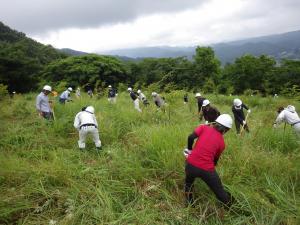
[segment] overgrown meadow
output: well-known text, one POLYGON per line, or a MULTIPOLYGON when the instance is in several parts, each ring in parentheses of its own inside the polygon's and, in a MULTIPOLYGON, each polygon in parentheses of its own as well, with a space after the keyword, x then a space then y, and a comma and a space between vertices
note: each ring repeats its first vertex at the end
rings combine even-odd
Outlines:
MULTIPOLYGON (((241 97, 244 103, 253 110, 249 117, 249 125, 251 133, 237 136, 234 128, 225 135, 226 149, 218 163, 217 170, 226 188, 234 195, 236 202, 229 211, 224 210, 213 194, 201 180, 196 180, 195 195, 198 201, 195 208, 185 207, 183 189, 185 161, 182 152, 187 143, 187 137, 200 122, 196 116, 197 106, 192 93, 189 94, 189 105, 183 105, 183 92, 179 91, 164 95, 169 103, 166 112, 157 111, 153 103, 141 113, 134 110, 132 102, 127 93, 120 94, 115 105, 109 103, 105 97, 91 99, 86 96, 62 106, 55 98, 55 122, 48 122, 38 117, 35 108, 35 98, 37 94, 17 95, 12 99, 1 101, 0 115, 1 119, 0 128, 1 136, 0 149, 0 224, 223 224, 286 224, 293 225, 300 224, 300 145, 290 126, 281 125, 277 130, 272 127, 276 114, 277 106, 294 104, 299 113, 300 107, 299 102, 283 98, 241 97), (98 154, 91 139, 87 143, 86 152, 80 152, 77 146, 78 134, 73 125, 74 116, 86 105, 93 105, 96 110, 103 150, 98 154)), ((231 113, 231 106, 234 96, 206 95, 214 105, 223 113, 231 113)), ((146 95, 150 97, 150 91, 146 95)))

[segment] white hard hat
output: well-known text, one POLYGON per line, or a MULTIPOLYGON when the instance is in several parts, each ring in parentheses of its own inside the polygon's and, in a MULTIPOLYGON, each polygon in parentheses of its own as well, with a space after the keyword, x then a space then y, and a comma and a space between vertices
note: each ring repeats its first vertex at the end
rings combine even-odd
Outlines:
POLYGON ((204 107, 205 106, 209 105, 210 103, 211 102, 207 99, 206 98, 203 102, 202 106, 204 107))
POLYGON ((150 94, 154 97, 158 95, 157 94, 156 92, 152 92, 152 94, 150 94))
POLYGON ((94 114, 94 110, 95 111, 93 106, 89 106, 87 107, 86 107, 85 111, 89 112, 93 114, 94 114))
POLYGON ((68 90, 72 92, 73 91, 72 87, 69 87, 68 90))
POLYGON ((111 88, 113 86, 109 85, 108 88, 111 88))
POLYGON ((233 103, 235 107, 236 106, 241 106, 242 105, 242 101, 239 99, 234 99, 233 103))
POLYGON ((131 91, 132 91, 132 88, 130 87, 126 90, 131 91))
POLYGON ((232 124, 233 122, 231 116, 228 114, 222 114, 214 121, 228 128, 232 128, 232 124))
POLYGON ((52 90, 51 86, 47 85, 46 84, 43 88, 43 90, 45 90, 51 92, 52 90))
POLYGON ((138 90, 137 93, 140 94, 141 92, 141 90, 138 90))
POLYGON ((200 97, 202 95, 200 93, 196 93, 195 97, 200 97))

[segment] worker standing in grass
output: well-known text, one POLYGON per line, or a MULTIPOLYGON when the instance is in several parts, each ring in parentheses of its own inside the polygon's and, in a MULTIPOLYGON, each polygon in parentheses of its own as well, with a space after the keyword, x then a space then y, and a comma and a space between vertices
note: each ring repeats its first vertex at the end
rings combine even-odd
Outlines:
POLYGON ((80 150, 84 150, 85 148, 85 141, 88 134, 91 134, 97 150, 101 150, 101 142, 99 137, 98 124, 95 115, 95 111, 93 106, 87 106, 89 107, 84 107, 81 112, 78 113, 75 117, 74 123, 74 127, 79 131, 79 139, 78 143, 80 150))
POLYGON ((63 104, 65 104, 66 101, 72 101, 71 96, 70 98, 70 94, 73 90, 72 87, 70 87, 62 93, 59 98, 59 102, 63 104))
POLYGON ((152 94, 151 94, 153 98, 153 100, 156 106, 164 111, 164 108, 165 102, 163 98, 159 96, 156 92, 152 92, 152 94))
POLYGON ((299 116, 296 111, 295 107, 291 105, 289 105, 285 108, 281 107, 280 106, 277 112, 278 112, 278 115, 274 123, 274 125, 275 129, 277 126, 283 122, 290 124, 293 128, 296 134, 300 137, 300 120, 299 116))
POLYGON ((38 112, 39 116, 44 117, 42 118, 49 119, 47 120, 53 119, 53 114, 50 105, 48 95, 51 93, 52 89, 49 85, 45 85, 43 88, 42 92, 37 96, 36 101, 36 108, 38 112))
POLYGON ((142 111, 139 106, 139 99, 137 94, 133 91, 131 87, 130 87, 127 89, 130 94, 130 96, 134 104, 134 107, 137 111, 142 112, 142 111))
POLYGON ((221 202, 228 207, 232 204, 232 198, 230 194, 224 190, 223 186, 218 174, 215 169, 215 167, 221 155, 225 148, 225 145, 223 136, 227 131, 231 129, 232 125, 232 119, 230 115, 226 114, 221 114, 216 120, 214 126, 201 125, 196 128, 193 133, 189 135, 188 140, 188 148, 184 150, 184 154, 186 158, 185 176, 185 194, 186 200, 188 204, 194 204, 193 190, 193 186, 194 182, 197 177, 201 178, 209 187, 213 191, 217 198, 221 202), (195 139, 197 139, 196 143, 193 148, 193 144, 195 139))
POLYGON ((186 93, 183 98, 184 102, 184 104, 187 104, 188 102, 188 94, 186 93))
POLYGON ((116 103, 116 99, 117 93, 116 89, 112 88, 112 87, 110 84, 108 87, 108 101, 111 103, 116 103))
POLYGON ((196 93, 195 98, 197 99, 198 109, 198 115, 200 120, 202 120, 203 116, 202 109, 203 102, 205 99, 206 98, 202 97, 200 93, 196 93))
POLYGON ((220 114, 220 113, 215 107, 211 106, 210 101, 207 99, 206 98, 203 102, 202 106, 203 116, 205 120, 205 124, 212 123, 217 119, 220 114))
POLYGON ((149 104, 149 103, 146 97, 141 91, 142 90, 138 90, 137 92, 139 100, 143 102, 144 106, 148 106, 149 104))
POLYGON ((80 91, 80 87, 78 87, 76 91, 76 95, 77 99, 80 99, 81 95, 80 91))
POLYGON ((240 132, 240 127, 242 126, 248 132, 249 132, 249 128, 246 120, 245 117, 243 109, 246 109, 249 114, 251 111, 245 104, 244 105, 240 99, 234 99, 232 109, 232 111, 234 115, 236 130, 237 134, 241 133, 240 132))

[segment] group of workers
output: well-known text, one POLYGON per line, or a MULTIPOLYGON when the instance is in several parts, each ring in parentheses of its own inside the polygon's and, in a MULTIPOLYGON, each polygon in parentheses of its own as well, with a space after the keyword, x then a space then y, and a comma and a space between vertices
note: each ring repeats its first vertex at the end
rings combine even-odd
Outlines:
MULTIPOLYGON (((229 192, 225 191, 220 178, 215 168, 220 157, 225 148, 225 144, 223 135, 232 128, 233 120, 229 114, 221 114, 216 107, 212 106, 209 100, 203 97, 200 93, 196 93, 195 97, 198 104, 198 114, 200 119, 205 118, 205 124, 200 125, 188 136, 187 147, 183 152, 186 158, 185 175, 185 185, 184 185, 186 201, 187 205, 194 205, 193 185, 196 178, 201 178, 215 194, 218 200, 228 207, 232 204, 234 199, 229 192), (194 139, 197 139, 196 143, 194 145, 194 139)), ((98 124, 95 115, 95 110, 93 106, 84 107, 75 117, 74 126, 79 131, 79 137, 78 146, 82 151, 85 147, 85 141, 88 134, 91 134, 95 143, 97 150, 101 149, 101 142, 99 137, 98 124)), ((285 122, 291 125, 300 138, 300 119, 294 107, 290 105, 285 108, 281 107, 278 110, 278 114, 273 127, 277 127, 280 123, 285 122)), ((252 111, 239 99, 233 99, 232 110, 237 133, 241 133, 243 129, 249 132, 249 128, 247 124, 247 118, 244 114, 244 109, 247 110, 247 115, 252 111)), ((45 85, 42 91, 36 98, 36 105, 39 115, 47 119, 53 118, 48 96, 51 92, 51 86, 45 85)), ((134 92, 132 88, 128 88, 129 95, 134 104, 134 108, 140 112, 139 101, 142 101, 146 107, 149 103, 146 97, 140 90, 134 92)), ((151 92, 155 105, 160 108, 164 106, 165 102, 163 98, 159 96, 156 92, 151 92)), ((114 103, 116 102, 117 91, 108 85, 108 101, 114 103)), ((62 93, 59 99, 61 103, 70 100, 70 93, 73 89, 69 88, 62 93)), ((189 101, 186 94, 184 100, 185 104, 189 101)))

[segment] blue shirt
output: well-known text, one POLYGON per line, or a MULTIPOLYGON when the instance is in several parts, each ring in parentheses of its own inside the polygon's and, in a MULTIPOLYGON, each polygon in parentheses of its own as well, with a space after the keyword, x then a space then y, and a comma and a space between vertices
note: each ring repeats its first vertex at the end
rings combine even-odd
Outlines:
POLYGON ((63 92, 60 96, 61 99, 66 99, 70 100, 70 91, 67 90, 63 92))
POLYGON ((46 95, 42 92, 37 96, 36 101, 36 109, 43 112, 51 112, 51 110, 49 102, 48 96, 46 95))

